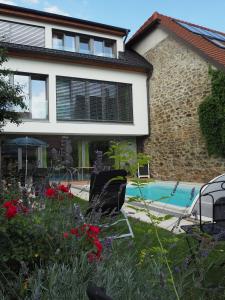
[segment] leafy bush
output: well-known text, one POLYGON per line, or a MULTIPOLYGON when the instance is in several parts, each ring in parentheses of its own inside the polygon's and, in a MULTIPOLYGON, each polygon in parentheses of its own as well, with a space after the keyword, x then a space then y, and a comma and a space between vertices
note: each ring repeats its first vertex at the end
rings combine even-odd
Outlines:
POLYGON ((203 135, 205 137, 207 148, 209 155, 214 155, 222 157, 225 157, 225 74, 223 71, 210 68, 209 73, 211 77, 211 81, 212 85, 211 95, 207 97, 200 105, 198 110, 199 116, 200 127, 203 135))

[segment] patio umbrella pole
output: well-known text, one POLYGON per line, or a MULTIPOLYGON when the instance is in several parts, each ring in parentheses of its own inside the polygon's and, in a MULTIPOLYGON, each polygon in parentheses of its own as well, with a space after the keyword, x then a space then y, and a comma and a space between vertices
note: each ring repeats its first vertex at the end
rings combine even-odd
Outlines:
POLYGON ((25 185, 27 182, 27 166, 28 168, 27 164, 28 166, 27 157, 27 144, 26 147, 26 156, 25 169, 25 185))

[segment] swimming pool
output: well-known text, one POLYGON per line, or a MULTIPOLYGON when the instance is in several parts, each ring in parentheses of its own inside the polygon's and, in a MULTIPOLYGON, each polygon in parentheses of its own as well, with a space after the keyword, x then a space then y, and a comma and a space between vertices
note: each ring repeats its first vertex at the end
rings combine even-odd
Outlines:
POLYGON ((190 207, 196 195, 199 193, 200 187, 199 185, 195 185, 179 183, 176 190, 174 194, 172 194, 176 183, 160 182, 154 182, 145 185, 141 187, 141 192, 139 187, 128 185, 126 191, 126 196, 136 196, 143 197, 144 200, 165 203, 181 207, 190 207))

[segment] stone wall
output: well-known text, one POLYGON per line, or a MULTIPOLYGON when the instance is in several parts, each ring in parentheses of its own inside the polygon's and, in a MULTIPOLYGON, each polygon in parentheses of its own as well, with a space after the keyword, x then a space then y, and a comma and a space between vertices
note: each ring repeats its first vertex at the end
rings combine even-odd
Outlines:
POLYGON ((204 140, 201 134, 198 118, 198 106, 206 96, 210 93, 211 87, 208 71, 209 66, 205 59, 200 56, 185 45, 169 36, 158 44, 155 48, 146 53, 145 58, 152 63, 154 69, 150 84, 150 120, 151 132, 150 137, 144 141, 144 149, 152 158, 151 167, 154 177, 166 180, 175 180, 205 182, 216 176, 225 172, 225 160, 208 156, 204 140))

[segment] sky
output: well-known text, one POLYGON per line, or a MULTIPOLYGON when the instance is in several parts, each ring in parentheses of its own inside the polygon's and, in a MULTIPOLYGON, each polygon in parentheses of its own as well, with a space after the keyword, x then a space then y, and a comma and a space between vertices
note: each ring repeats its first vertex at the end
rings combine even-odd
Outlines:
POLYGON ((0 0, 0 3, 10 4, 59 14, 63 14, 69 16, 126 28, 131 29, 130 37, 155 11, 176 18, 221 31, 225 33, 225 0, 0 0))

